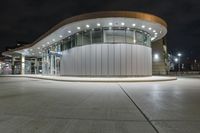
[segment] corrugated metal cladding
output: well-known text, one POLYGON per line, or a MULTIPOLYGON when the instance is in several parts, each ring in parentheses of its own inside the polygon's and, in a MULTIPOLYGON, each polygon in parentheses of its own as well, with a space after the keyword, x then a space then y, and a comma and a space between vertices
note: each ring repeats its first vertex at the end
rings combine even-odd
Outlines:
POLYGON ((152 75, 152 51, 150 47, 142 46, 143 45, 123 44, 91 44, 93 45, 88 45, 77 47, 64 51, 63 50, 63 55, 61 61, 61 75, 80 76, 104 76, 109 77, 116 76, 148 76, 152 75))

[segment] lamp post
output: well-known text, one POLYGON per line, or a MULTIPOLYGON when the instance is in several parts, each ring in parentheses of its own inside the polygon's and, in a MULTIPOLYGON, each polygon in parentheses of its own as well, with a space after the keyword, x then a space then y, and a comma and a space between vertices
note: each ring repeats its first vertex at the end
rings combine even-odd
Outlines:
MULTIPOLYGON (((178 58, 174 58, 174 60, 176 64, 174 65, 177 66, 178 58)), ((176 69, 176 75, 177 75, 177 71, 178 71, 178 69, 176 69)), ((175 67, 176 68, 176 67, 175 67)))
POLYGON ((180 57, 181 59, 182 54, 180 53, 177 54, 179 58, 178 60, 179 62, 178 67, 180 73, 181 66, 180 62, 181 63, 180 57))

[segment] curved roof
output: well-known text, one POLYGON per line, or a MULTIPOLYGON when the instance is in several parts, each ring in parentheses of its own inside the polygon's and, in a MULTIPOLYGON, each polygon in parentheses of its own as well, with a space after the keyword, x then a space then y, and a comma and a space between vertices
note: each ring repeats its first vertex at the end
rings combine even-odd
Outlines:
POLYGON ((38 42, 45 37, 52 33, 59 28, 65 25, 75 22, 88 19, 102 18, 113 17, 120 17, 131 18, 135 18, 144 20, 149 21, 154 23, 158 23, 162 25, 167 28, 167 23, 161 18, 151 14, 139 12, 125 11, 105 11, 101 12, 96 12, 90 13, 79 15, 69 18, 66 19, 62 21, 53 27, 47 32, 41 36, 35 41, 31 44, 34 44, 38 42))
POLYGON ((102 12, 96 12, 79 15, 69 18, 66 19, 62 21, 56 25, 52 27, 52 28, 37 39, 32 43, 19 48, 14 49, 10 51, 7 52, 11 52, 16 51, 23 49, 29 48, 33 46, 39 42, 53 33, 62 27, 66 25, 80 21, 88 20, 92 19, 105 18, 132 18, 146 21, 151 23, 155 23, 161 25, 161 26, 166 28, 167 30, 167 23, 161 18, 151 14, 141 12, 123 11, 104 11, 102 12))

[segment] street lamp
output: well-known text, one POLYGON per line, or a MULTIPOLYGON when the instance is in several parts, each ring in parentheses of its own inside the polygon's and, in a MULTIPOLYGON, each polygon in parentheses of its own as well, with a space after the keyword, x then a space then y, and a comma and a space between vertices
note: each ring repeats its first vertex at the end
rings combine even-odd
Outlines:
POLYGON ((180 57, 183 55, 180 53, 177 54, 179 58, 178 60, 179 62, 178 67, 180 73, 181 64, 180 66, 181 61, 180 63, 180 57))
POLYGON ((159 60, 159 54, 155 53, 157 54, 154 54, 154 60, 157 61, 159 60))
MULTIPOLYGON (((174 61, 175 61, 175 66, 177 66, 177 62, 180 60, 178 58, 174 58, 174 61)), ((176 74, 177 74, 177 71, 179 71, 176 69, 176 74)), ((175 67, 176 68, 176 67, 175 67)))
POLYGON ((176 58, 173 60, 177 63, 178 62, 178 58, 176 58))

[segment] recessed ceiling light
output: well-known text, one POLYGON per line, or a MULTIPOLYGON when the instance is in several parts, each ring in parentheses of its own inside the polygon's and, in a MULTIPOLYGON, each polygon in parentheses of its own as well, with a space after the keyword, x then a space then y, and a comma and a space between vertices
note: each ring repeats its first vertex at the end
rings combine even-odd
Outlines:
POLYGON ((126 24, 123 22, 120 24, 123 26, 126 24))
POLYGON ((62 38, 64 36, 61 35, 58 37, 62 38))
POLYGON ((47 44, 50 44, 48 41, 47 44))
POLYGON ((127 28, 127 30, 130 30, 130 28, 127 28))
POLYGON ((45 47, 44 43, 42 46, 45 47))
POLYGON ((82 28, 78 27, 76 28, 79 30, 82 28))
POLYGON ((156 30, 153 30, 153 32, 156 32, 156 30))
POLYGON ((147 29, 152 30, 152 28, 150 27, 147 29))
POLYGON ((70 29, 68 32, 69 33, 71 33, 70 29))
POLYGON ((140 26, 143 28, 145 28, 145 25, 140 26))
POLYGON ((37 49, 40 49, 40 47, 37 47, 37 49))
POLYGON ((100 26, 100 23, 97 23, 97 26, 100 26))
POLYGON ((55 42, 55 39, 52 39, 53 42, 55 42))
POLYGON ((159 33, 155 32, 155 36, 156 35, 159 33))
POLYGON ((89 28, 90 27, 87 23, 86 27, 89 28))
POLYGON ((132 24, 133 27, 137 26, 135 25, 137 24, 132 24))
POLYGON ((114 24, 111 22, 109 22, 109 25, 112 26, 114 24))
POLYGON ((38 53, 41 54, 41 52, 38 53))

